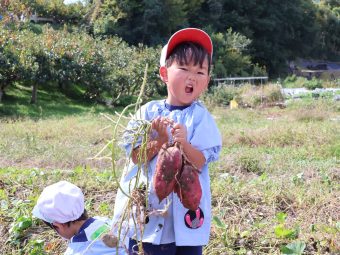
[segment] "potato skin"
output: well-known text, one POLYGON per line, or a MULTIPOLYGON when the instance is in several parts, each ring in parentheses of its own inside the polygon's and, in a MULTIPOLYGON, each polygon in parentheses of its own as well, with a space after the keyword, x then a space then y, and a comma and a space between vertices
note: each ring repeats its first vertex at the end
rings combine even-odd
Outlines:
POLYGON ((182 154, 180 149, 176 145, 172 145, 167 143, 163 145, 159 153, 156 166, 156 170, 153 179, 153 185, 157 196, 160 202, 170 194, 174 189, 176 181, 175 176, 178 174, 182 167, 182 154))
POLYGON ((198 170, 188 162, 185 162, 182 168, 178 181, 175 185, 174 191, 178 196, 184 207, 190 210, 195 211, 199 206, 202 195, 202 190, 199 179, 198 170))

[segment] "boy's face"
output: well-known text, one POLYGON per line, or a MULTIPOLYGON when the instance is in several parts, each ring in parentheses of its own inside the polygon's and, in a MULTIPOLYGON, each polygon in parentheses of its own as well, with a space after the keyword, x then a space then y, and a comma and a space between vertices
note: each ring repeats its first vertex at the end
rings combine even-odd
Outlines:
POLYGON ((62 237, 69 240, 77 233, 77 231, 73 226, 74 224, 69 225, 65 223, 53 223, 53 229, 62 237))
POLYGON ((170 67, 160 67, 160 73, 161 79, 166 83, 168 92, 167 103, 171 105, 180 106, 184 106, 189 105, 195 100, 204 92, 208 85, 210 78, 208 68, 208 61, 209 60, 205 59, 201 68, 200 64, 194 65, 192 61, 187 64, 181 64, 176 61, 174 61, 170 67))

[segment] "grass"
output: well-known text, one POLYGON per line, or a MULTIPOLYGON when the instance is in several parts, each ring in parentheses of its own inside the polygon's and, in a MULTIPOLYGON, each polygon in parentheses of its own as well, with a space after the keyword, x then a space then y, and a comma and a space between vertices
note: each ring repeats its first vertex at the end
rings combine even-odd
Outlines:
MULTIPOLYGON (((48 84, 43 87, 38 89, 37 102, 36 104, 30 104, 31 88, 20 84, 16 84, 9 87, 3 100, 0 104, 0 116, 7 116, 12 119, 15 118, 29 117, 34 119, 54 117, 55 118, 88 113, 92 113, 97 114, 101 112, 111 112, 114 110, 102 105, 94 105, 93 103, 86 100, 82 97, 80 91, 82 88, 76 86, 72 86, 72 90, 67 87, 63 94, 60 91, 55 85, 48 84)), ((117 110, 122 110, 119 107, 117 110)))
POLYGON ((338 105, 330 100, 314 101, 314 103, 292 102, 286 109, 271 108, 257 109, 217 110, 218 124, 222 132, 224 149, 220 161, 211 169, 214 206, 214 214, 222 224, 214 224, 212 241, 206 249, 206 254, 281 254, 279 249, 297 241, 305 245, 304 254, 334 254, 339 251, 339 233, 340 215, 337 211, 340 204, 339 196, 340 164, 339 158, 340 134, 340 126, 339 121, 336 117, 339 113, 338 105), (276 218, 279 213, 285 214, 285 221, 281 223, 277 222, 276 218))
MULTIPOLYGON (((283 254, 288 249, 296 252, 291 254, 334 254, 339 253, 340 209, 340 138, 339 103, 328 99, 307 100, 291 101, 284 110, 277 107, 238 109, 214 108, 213 113, 223 136, 223 149, 219 161, 211 165, 210 170, 213 205, 213 220, 211 238, 208 246, 204 248, 204 255, 227 254, 283 254)), ((27 106, 20 114, 32 117, 15 118, 7 117, 1 119, 0 142, 0 254, 62 254, 66 244, 51 231, 31 216, 31 211, 40 192, 47 185, 62 179, 68 180, 80 186, 85 192, 86 206, 91 215, 112 216, 116 189, 111 173, 110 162, 90 160, 106 143, 111 136, 110 122, 86 106, 79 106, 82 110, 76 114, 68 115, 66 108, 60 104, 57 108, 43 111, 42 119, 27 106)), ((123 158, 117 165, 120 170, 124 162, 123 158)), ((5 103, 6 113, 10 107, 5 103)))
POLYGON ((9 121, 1 122, 2 130, 0 133, 0 164, 4 167, 14 166, 18 168, 32 167, 32 166, 41 168, 50 169, 60 168, 63 169, 71 169, 79 165, 92 167, 97 166, 102 168, 110 165, 109 163, 92 161, 88 159, 96 154, 106 143, 111 137, 111 129, 99 130, 109 125, 108 121, 98 115, 88 114, 79 116, 72 116, 61 118, 53 118, 42 120, 33 120, 9 121))

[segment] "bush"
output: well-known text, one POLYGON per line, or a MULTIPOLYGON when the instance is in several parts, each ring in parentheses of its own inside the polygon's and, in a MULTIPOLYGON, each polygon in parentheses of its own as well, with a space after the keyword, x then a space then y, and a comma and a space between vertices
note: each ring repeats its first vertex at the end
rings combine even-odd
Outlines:
POLYGON ((234 99, 239 93, 239 89, 236 87, 228 85, 218 85, 220 86, 215 86, 211 87, 209 91, 204 95, 203 96, 203 100, 205 104, 209 107, 221 106, 225 106, 229 105, 230 101, 234 99))
POLYGON ((287 76, 283 82, 283 87, 288 88, 301 88, 303 87, 310 90, 313 90, 317 88, 330 87, 337 87, 338 83, 337 81, 325 81, 314 77, 310 80, 304 77, 298 77, 295 75, 291 75, 293 76, 287 76))
POLYGON ((293 83, 296 82, 297 78, 297 77, 295 74, 291 76, 287 76, 283 82, 283 84, 293 83))
POLYGON ((280 86, 272 84, 269 85, 265 86, 264 85, 263 89, 265 97, 265 99, 266 103, 281 102, 284 100, 284 97, 281 91, 281 90, 280 86))
POLYGON ((281 92, 281 87, 275 84, 270 84, 263 86, 254 86, 249 84, 242 87, 240 93, 236 99, 236 100, 241 106, 248 107, 255 107, 261 105, 270 105, 274 103, 281 102, 285 99, 284 98, 281 92))
POLYGON ((295 75, 291 75, 293 76, 287 76, 283 82, 282 85, 284 88, 299 88, 304 87, 304 85, 308 80, 306 78, 302 77, 298 77, 295 75))
POLYGON ((340 86, 340 79, 336 79, 334 80, 327 80, 323 81, 322 87, 323 86, 325 88, 339 88, 340 86))
POLYGON ((312 80, 305 81, 307 82, 304 85, 304 87, 310 90, 313 90, 317 88, 322 88, 322 84, 321 80, 317 79, 314 76, 312 80))

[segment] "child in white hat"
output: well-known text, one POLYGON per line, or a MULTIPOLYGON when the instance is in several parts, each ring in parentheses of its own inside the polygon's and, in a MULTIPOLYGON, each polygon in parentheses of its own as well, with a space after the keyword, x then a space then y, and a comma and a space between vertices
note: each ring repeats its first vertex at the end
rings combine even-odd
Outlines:
MULTIPOLYGON (((88 254, 116 254, 116 247, 108 247, 102 240, 103 236, 108 233, 111 227, 110 222, 107 218, 99 217, 88 217, 85 207, 83 193, 80 188, 69 182, 65 181, 60 181, 44 188, 32 212, 34 216, 42 220, 62 237, 69 240, 69 243, 65 255, 88 254)), ((118 247, 118 254, 122 255, 126 254, 124 247, 118 247)))

